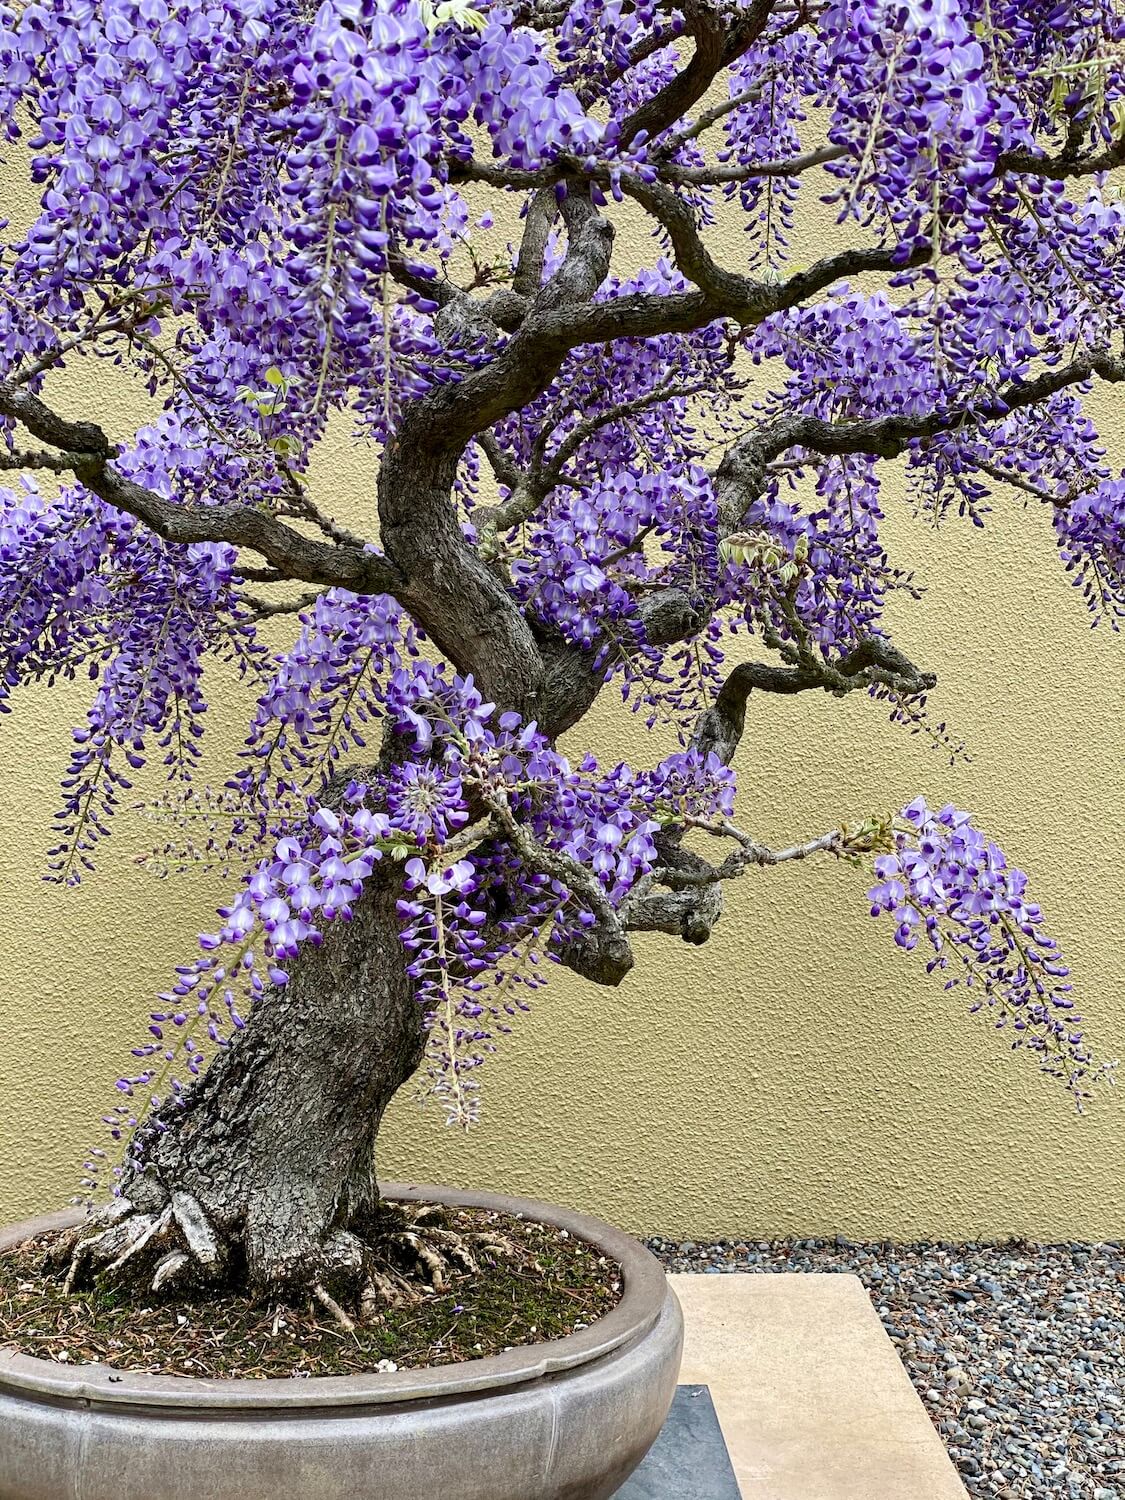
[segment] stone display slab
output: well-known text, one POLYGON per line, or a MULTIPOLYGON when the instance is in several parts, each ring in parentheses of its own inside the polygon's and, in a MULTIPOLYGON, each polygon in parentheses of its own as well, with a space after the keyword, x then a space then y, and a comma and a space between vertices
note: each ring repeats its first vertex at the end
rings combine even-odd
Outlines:
POLYGON ((708 1388, 699 1384, 678 1386, 669 1416, 654 1446, 638 1469, 615 1495, 613 1500, 743 1500, 738 1486, 708 1388))
MULTIPOLYGON (((690 1388, 707 1387, 737 1482, 736 1490, 692 1490, 691 1457, 675 1477, 679 1488, 622 1489, 617 1500, 723 1500, 730 1494, 743 1500, 967 1500, 966 1491, 859 1279, 848 1274, 674 1275, 670 1279, 685 1314, 685 1352, 680 1378, 690 1388)), ((685 1397, 681 1390, 676 1421, 668 1433, 666 1457, 700 1455, 707 1440, 702 1397, 685 1397)), ((658 1453, 651 1483, 664 1479, 659 1466, 666 1459, 658 1453)))

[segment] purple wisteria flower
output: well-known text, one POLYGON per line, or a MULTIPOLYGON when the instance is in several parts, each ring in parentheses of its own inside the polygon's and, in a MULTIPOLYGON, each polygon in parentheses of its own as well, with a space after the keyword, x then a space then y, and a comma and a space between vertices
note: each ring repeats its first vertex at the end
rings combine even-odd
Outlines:
POLYGON ((895 924, 895 943, 909 951, 923 938, 934 953, 927 967, 944 975, 947 989, 959 983, 980 993, 971 1009, 990 1008, 998 1028, 1011 1031, 1013 1047, 1026 1047, 1040 1054, 1045 1070, 1060 1078, 1082 1103, 1095 1070, 1083 1037, 1058 943, 1045 929, 1039 906, 1028 898, 1026 873, 1010 866, 998 846, 974 827, 968 813, 948 805, 934 812, 921 797, 901 810, 892 852, 874 859, 878 883, 871 890, 872 916, 889 915, 895 924))

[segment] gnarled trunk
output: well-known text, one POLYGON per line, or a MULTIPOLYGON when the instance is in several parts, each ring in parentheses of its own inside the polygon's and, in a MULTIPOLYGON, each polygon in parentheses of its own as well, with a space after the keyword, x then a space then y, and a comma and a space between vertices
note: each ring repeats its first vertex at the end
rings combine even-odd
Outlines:
POLYGON ((423 1018, 408 974, 395 907, 399 889, 398 868, 375 868, 349 922, 333 922, 319 947, 305 946, 284 988, 270 991, 253 1009, 245 1027, 178 1104, 166 1103, 134 1141, 139 1164, 128 1166, 121 1184, 124 1195, 145 1220, 171 1214, 175 1229, 211 1274, 226 1273, 237 1281, 245 1274, 252 1285, 304 1288, 329 1279, 345 1245, 355 1246, 350 1233, 371 1222, 378 1200, 374 1174, 374 1141, 390 1097, 419 1067, 424 1047, 423 1018))

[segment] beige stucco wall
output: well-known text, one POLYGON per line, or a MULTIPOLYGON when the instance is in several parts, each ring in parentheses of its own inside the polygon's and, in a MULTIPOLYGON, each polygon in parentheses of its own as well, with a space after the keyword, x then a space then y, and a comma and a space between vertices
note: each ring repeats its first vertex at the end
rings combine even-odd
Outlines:
MULTIPOLYGON (((699 950, 662 938, 639 938, 637 967, 618 991, 601 990, 558 972, 484 1076, 484 1122, 467 1137, 445 1130, 438 1110, 403 1100, 392 1110, 381 1157, 385 1174, 494 1186, 562 1198, 648 1232, 869 1236, 1108 1238, 1125 1236, 1125 1092, 1108 1093, 1081 1119, 1052 1083, 933 980, 867 914, 862 873, 832 862, 754 874, 728 890, 727 915, 713 942, 699 950)), ((954 520, 938 533, 914 519, 894 479, 887 488, 889 553, 931 590, 923 601, 894 607, 898 643, 942 677, 935 705, 974 753, 958 766, 895 726, 866 697, 753 700, 738 761, 742 822, 767 839, 791 840, 921 793, 970 807, 1016 861, 1033 871, 1038 898, 1065 942, 1092 1038, 1101 1054, 1125 1052, 1125 709, 1125 641, 1096 630, 1057 561, 1046 514, 1005 495, 984 534, 954 520)), ((101 855, 99 876, 71 892, 40 883, 57 782, 86 699, 82 685, 24 691, 0 729, 0 1219, 63 1202, 75 1188, 82 1150, 101 1139, 98 1119, 156 992, 209 919, 221 887, 200 875, 160 884, 134 863, 154 832, 128 815, 101 855)), ((139 392, 103 370, 70 381, 64 403, 125 437, 143 410, 139 392)), ((571 736, 568 748, 653 761, 672 746, 607 704, 571 736)), ((317 474, 357 517, 371 517, 373 460, 338 432, 318 458, 317 474)), ((209 762, 216 776, 241 735, 237 687, 217 692, 209 762)), ((1125 420, 1103 394, 1096 405, 1118 462, 1125 462, 1125 420)), ((809 260, 829 244, 823 224, 806 231, 795 258, 809 260)), ((719 235, 728 264, 738 263, 733 224, 719 235)), ((622 260, 649 253, 626 232, 622 260)))

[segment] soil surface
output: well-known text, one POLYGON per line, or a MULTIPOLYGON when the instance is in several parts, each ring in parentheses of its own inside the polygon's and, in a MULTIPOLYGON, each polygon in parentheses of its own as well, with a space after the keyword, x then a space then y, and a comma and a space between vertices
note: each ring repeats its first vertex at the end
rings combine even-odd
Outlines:
POLYGON ((555 1228, 486 1211, 449 1209, 442 1216, 443 1225, 466 1236, 480 1269, 477 1274, 457 1273, 440 1294, 418 1280, 415 1303, 383 1309, 379 1319, 345 1332, 320 1305, 280 1306, 231 1292, 137 1302, 97 1287, 64 1295, 61 1277, 45 1268, 54 1235, 0 1255, 0 1344, 36 1357, 69 1364, 100 1363, 135 1373, 234 1378, 272 1378, 347 1375, 459 1363, 570 1335, 605 1314, 621 1299, 620 1268, 587 1243, 555 1228), (473 1235, 505 1242, 505 1251, 481 1249, 473 1235))

